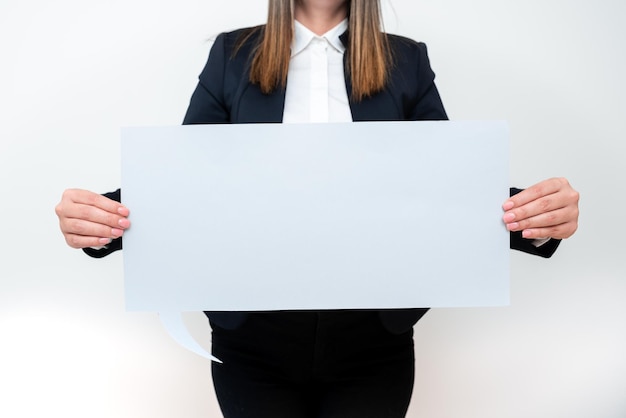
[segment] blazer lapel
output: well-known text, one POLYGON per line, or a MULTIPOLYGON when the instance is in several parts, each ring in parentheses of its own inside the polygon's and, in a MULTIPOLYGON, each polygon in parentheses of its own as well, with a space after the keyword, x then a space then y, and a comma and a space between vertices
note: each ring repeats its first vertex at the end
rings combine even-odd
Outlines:
POLYGON ((246 83, 245 87, 245 91, 241 94, 237 108, 234 113, 233 123, 281 123, 283 118, 286 90, 282 88, 270 94, 263 94, 257 84, 246 83))

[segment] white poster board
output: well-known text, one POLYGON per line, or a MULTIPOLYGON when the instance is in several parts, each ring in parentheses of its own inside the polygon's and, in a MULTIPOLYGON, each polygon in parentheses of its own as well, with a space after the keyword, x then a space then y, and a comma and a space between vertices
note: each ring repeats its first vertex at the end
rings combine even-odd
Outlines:
POLYGON ((505 122, 384 122, 333 124, 200 125, 168 127, 126 128, 122 134, 122 201, 131 211, 132 226, 124 235, 124 262, 127 310, 164 311, 400 308, 508 305, 509 299, 509 235, 501 220, 501 205, 508 196, 508 129, 505 122))

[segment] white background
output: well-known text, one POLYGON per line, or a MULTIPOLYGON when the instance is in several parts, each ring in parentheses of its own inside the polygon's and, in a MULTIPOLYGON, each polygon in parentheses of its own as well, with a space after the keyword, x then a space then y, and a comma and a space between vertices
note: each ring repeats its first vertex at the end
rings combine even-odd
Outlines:
MULTIPOLYGON (((207 53, 207 39, 222 31, 264 22, 266 6, 264 1, 64 0, 0 0, 0 264, 0 417, 203 417, 219 415, 212 389, 208 362, 178 346, 165 334, 155 314, 125 313, 121 253, 96 261, 64 245, 53 209, 65 187, 80 187, 102 192, 119 185, 119 127, 130 125, 170 125, 180 123, 207 53)), ((556 418, 623 418, 626 414, 626 278, 623 243, 626 169, 620 161, 626 154, 626 60, 624 51, 626 4, 621 0, 475 0, 393 0, 393 11, 386 2, 387 30, 427 42, 443 100, 452 119, 508 119, 512 130, 512 181, 523 187, 550 176, 566 176, 581 193, 581 226, 576 236, 564 243, 551 261, 516 253, 512 257, 512 306, 508 308, 432 310, 415 328, 417 363, 416 385, 409 416, 431 418, 556 418)), ((201 315, 188 316, 193 329, 206 341, 207 328, 201 315)), ((462 231, 465 220, 461 201, 455 221, 462 231)), ((176 222, 179 212, 163 222, 176 222)))

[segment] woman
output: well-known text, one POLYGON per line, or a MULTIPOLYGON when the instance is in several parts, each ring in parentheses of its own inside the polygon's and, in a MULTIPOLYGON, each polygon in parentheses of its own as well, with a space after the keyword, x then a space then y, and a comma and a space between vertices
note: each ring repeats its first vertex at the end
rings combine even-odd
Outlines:
MULTIPOLYGON (((407 39, 381 33, 379 2, 372 0, 270 0, 268 25, 220 35, 216 40, 192 98, 184 123, 317 122, 341 122, 371 120, 441 120, 447 117, 436 88, 424 45, 407 39)), ((213 365, 213 379, 220 406, 226 417, 399 417, 405 416, 410 401, 414 375, 412 326, 427 310, 415 310, 234 313, 207 312, 213 329, 213 353, 225 363, 213 365)), ((546 257, 555 251, 560 239, 570 237, 576 231, 578 214, 578 194, 565 179, 549 179, 516 194, 503 204, 503 220, 511 233, 511 247, 546 257)), ((121 236, 130 225, 128 209, 119 203, 119 191, 103 196, 83 190, 67 190, 56 209, 62 231, 69 245, 98 258, 121 248, 121 236)))

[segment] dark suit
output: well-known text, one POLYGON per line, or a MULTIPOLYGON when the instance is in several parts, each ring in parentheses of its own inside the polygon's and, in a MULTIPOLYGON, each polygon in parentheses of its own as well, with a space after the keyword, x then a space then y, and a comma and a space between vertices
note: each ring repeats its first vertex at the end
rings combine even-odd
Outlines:
MULTIPOLYGON (((192 96, 190 104, 184 119, 185 124, 237 123, 282 123, 286 90, 279 88, 272 94, 263 94, 258 86, 249 82, 249 71, 250 57, 258 36, 258 30, 243 43, 239 44, 242 34, 250 28, 220 35, 216 39, 207 63, 199 77, 199 82, 192 96)), ((386 88, 380 92, 359 102, 349 100, 353 121, 443 120, 447 120, 447 116, 434 82, 435 75, 430 66, 425 44, 389 34, 389 41, 393 52, 394 62, 386 88)), ((404 332, 425 314, 428 309, 380 310, 380 319, 387 329, 396 333, 404 332)), ((552 256, 560 240, 552 240, 538 249, 528 240, 523 239, 520 233, 513 233, 511 237, 511 248, 546 257, 552 256)), ((236 328, 245 320, 247 312, 210 312, 210 319, 224 328, 236 328)), ((121 240, 116 240, 105 250, 85 250, 91 256, 100 257, 121 248, 121 240)), ((347 93, 351 96, 351 80, 346 76, 347 93)), ((118 191, 107 196, 120 200, 120 195, 118 191)), ((344 33, 341 38, 345 45, 348 34, 344 33)), ((469 246, 472 238, 467 237, 469 246)), ((511 189, 514 194, 519 189, 511 189)))

